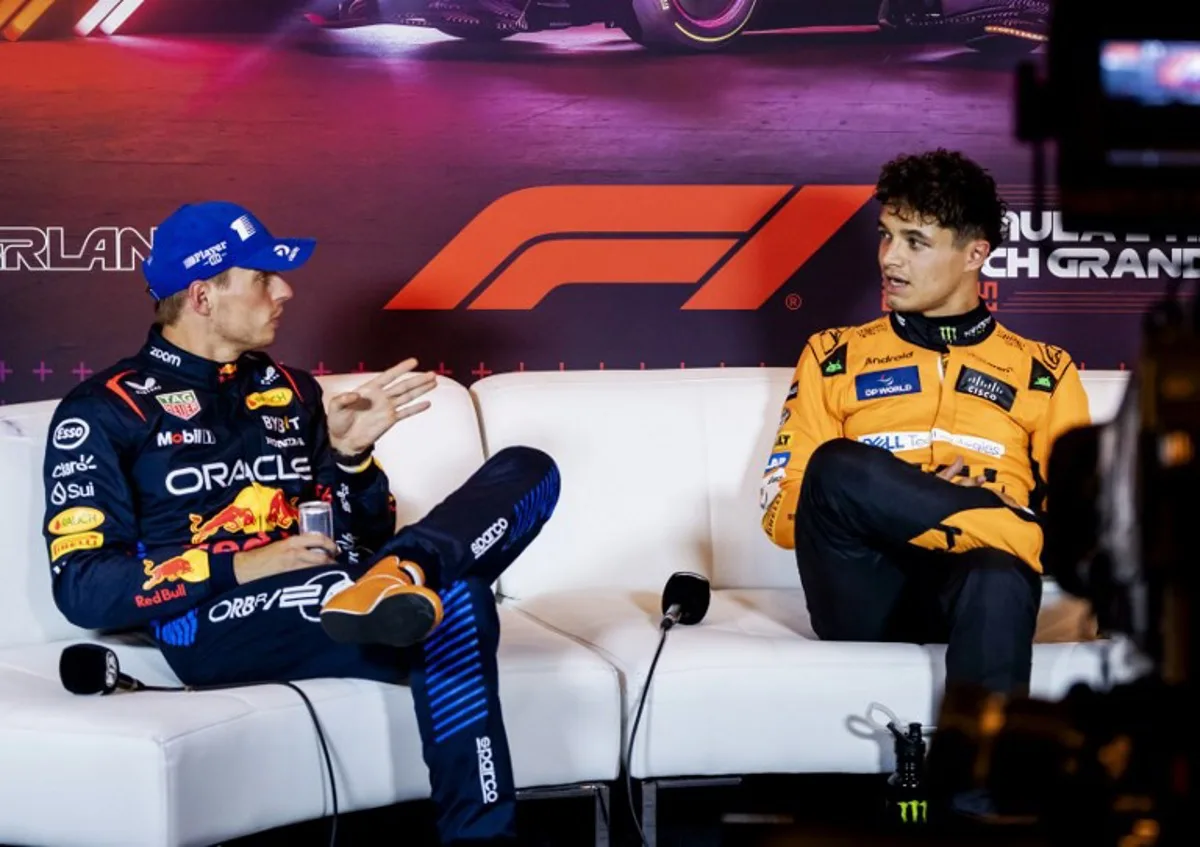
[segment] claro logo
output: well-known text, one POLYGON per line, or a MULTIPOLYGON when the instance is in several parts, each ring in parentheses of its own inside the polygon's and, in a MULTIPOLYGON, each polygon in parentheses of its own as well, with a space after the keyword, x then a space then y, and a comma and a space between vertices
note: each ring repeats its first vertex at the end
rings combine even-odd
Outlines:
POLYGON ((503 196, 482 211, 384 306, 390 310, 449 310, 464 306, 472 310, 526 310, 534 308, 552 291, 567 284, 674 284, 698 286, 681 308, 687 310, 757 310, 871 198, 873 187, 856 185, 789 186, 785 185, 665 186, 556 186, 525 189, 503 196))

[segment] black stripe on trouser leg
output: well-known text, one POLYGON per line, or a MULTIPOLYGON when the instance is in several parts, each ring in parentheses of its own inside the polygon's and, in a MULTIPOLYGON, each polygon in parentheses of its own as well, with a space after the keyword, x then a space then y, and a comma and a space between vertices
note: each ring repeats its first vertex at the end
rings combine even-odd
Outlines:
POLYGON ((441 626, 417 648, 410 680, 437 814, 439 835, 443 843, 459 840, 515 836, 515 792, 510 755, 499 699, 496 653, 499 641, 499 623, 495 600, 488 583, 471 577, 440 591, 445 613, 441 626))

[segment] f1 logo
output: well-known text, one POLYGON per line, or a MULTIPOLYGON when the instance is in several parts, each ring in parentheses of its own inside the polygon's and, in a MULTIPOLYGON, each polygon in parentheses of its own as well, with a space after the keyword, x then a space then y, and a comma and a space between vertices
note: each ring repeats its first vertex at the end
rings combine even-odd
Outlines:
POLYGON ((687 310, 757 310, 872 197, 872 185, 776 186, 736 185, 671 185, 667 186, 553 186, 525 189, 503 196, 482 211, 384 306, 390 310, 449 310, 461 306, 478 290, 466 308, 474 310, 529 310, 555 289, 568 284, 678 284, 699 286, 681 308, 687 310))

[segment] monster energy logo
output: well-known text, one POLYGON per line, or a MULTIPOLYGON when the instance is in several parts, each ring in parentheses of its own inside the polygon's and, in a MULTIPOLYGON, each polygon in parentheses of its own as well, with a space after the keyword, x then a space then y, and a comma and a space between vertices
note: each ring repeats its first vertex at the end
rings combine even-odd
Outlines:
POLYGON ((921 800, 899 802, 898 805, 900 812, 901 822, 908 823, 925 822, 927 815, 927 801, 921 800))
POLYGON ((957 328, 952 326, 941 326, 940 331, 941 339, 946 342, 953 342, 957 337, 957 328))

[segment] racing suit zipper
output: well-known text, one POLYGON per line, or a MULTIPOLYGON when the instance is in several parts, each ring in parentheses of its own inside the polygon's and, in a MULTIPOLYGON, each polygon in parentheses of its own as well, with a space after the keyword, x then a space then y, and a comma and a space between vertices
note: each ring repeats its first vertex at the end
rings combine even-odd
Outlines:
POLYGON ((954 432, 953 419, 955 412, 955 405, 951 390, 947 388, 946 377, 952 366, 953 350, 938 354, 938 367, 939 385, 937 406, 930 432, 931 445, 931 464, 936 469, 947 467, 952 462, 944 454, 951 445, 944 441, 939 440, 939 435, 943 440, 948 433, 954 432))

